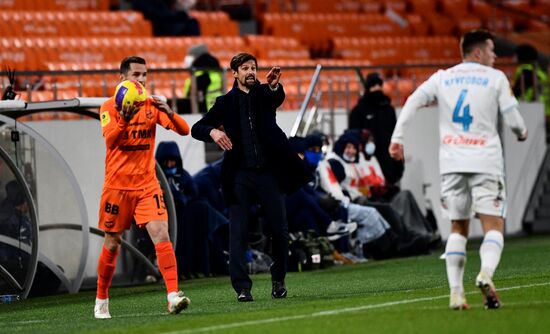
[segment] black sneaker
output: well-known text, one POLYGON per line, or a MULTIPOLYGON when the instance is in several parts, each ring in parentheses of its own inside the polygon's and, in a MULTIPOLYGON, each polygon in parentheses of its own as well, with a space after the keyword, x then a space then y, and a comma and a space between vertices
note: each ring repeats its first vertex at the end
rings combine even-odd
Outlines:
POLYGON ((286 298, 287 296, 287 289, 286 289, 284 281, 273 281, 272 284, 272 294, 271 292, 272 298, 286 298))
POLYGON ((251 294, 250 289, 242 289, 237 298, 238 301, 241 302, 248 302, 253 301, 253 298, 251 294))

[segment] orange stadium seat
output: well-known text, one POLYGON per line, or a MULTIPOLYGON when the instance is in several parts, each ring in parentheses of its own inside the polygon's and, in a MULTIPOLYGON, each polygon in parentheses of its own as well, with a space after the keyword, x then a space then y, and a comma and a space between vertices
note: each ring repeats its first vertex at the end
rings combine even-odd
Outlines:
POLYGON ((12 10, 35 11, 46 10, 50 11, 69 10, 76 10, 80 11, 85 10, 101 10, 105 11, 109 9, 110 0, 93 0, 95 1, 87 0, 7 0, 3 1, 0 1, 0 10, 12 10))
POLYGON ((359 0, 360 8, 360 12, 367 13, 381 13, 382 9, 383 9, 381 2, 377 1, 367 0, 359 0))
POLYGON ((199 23, 201 31, 201 35, 206 36, 239 36, 239 28, 236 22, 232 21, 227 13, 220 11, 209 12, 195 11, 190 11, 190 16, 196 18, 199 23))
POLYGON ((405 0, 387 0, 383 2, 386 9, 390 9, 401 14, 406 13, 407 3, 405 0))

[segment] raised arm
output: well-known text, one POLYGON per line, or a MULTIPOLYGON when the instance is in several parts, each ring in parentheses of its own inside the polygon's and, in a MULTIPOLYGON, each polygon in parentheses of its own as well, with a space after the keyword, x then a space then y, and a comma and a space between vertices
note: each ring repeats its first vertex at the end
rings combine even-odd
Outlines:
POLYGON ((162 126, 175 132, 183 136, 190 134, 190 128, 187 122, 183 118, 173 111, 167 103, 163 100, 155 96, 152 97, 154 106, 161 111, 158 122, 162 126))
POLYGON ((284 101, 285 97, 285 93, 282 85, 280 82, 280 78, 282 74, 280 67, 273 67, 266 76, 267 85, 266 85, 268 89, 264 88, 265 94, 268 98, 271 105, 274 109, 278 108, 284 101))
POLYGON ((100 110, 100 118, 102 129, 103 135, 105 139, 107 148, 112 149, 117 145, 119 141, 126 129, 128 122, 131 118, 128 120, 121 116, 119 112, 113 107, 104 104, 100 110))

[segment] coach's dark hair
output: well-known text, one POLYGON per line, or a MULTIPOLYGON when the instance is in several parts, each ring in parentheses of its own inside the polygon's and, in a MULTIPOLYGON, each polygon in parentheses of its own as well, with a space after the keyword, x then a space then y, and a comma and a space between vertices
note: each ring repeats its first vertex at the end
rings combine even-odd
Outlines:
POLYGON ((132 63, 136 63, 146 65, 146 61, 142 58, 137 56, 130 56, 125 58, 121 61, 120 68, 120 73, 123 74, 127 73, 130 69, 130 64, 132 63))
POLYGON ((494 35, 489 32, 490 31, 480 29, 478 30, 473 30, 468 32, 463 35, 460 44, 462 56, 464 57, 468 55, 472 52, 474 48, 479 47, 483 47, 488 39, 494 41, 494 35))
POLYGON ((257 58, 252 55, 248 53, 240 53, 232 57, 230 64, 230 68, 235 71, 237 71, 239 66, 240 66, 244 63, 250 60, 253 60, 257 67, 257 58))

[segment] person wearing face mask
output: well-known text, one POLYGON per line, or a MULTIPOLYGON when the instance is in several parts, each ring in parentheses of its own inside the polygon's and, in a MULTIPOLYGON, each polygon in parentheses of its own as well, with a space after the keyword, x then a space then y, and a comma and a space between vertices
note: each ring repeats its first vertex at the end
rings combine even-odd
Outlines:
POLYGON ((187 278, 201 274, 207 276, 222 274, 228 274, 223 253, 228 237, 226 233, 228 222, 227 218, 209 204, 207 200, 199 195, 198 189, 191 175, 184 169, 180 152, 177 143, 173 141, 159 142, 155 155, 155 158, 161 167, 170 186, 170 190, 174 200, 178 224, 178 234, 175 254, 180 274, 187 278))
POLYGON ((211 109, 192 128, 191 133, 195 139, 206 142, 214 142, 225 151, 221 171, 222 189, 225 201, 229 208, 230 226, 230 270, 231 282, 240 303, 254 301, 251 293, 252 283, 247 271, 246 256, 248 245, 248 232, 251 222, 250 206, 260 204, 272 244, 271 256, 274 262, 270 269, 272 282, 271 297, 276 299, 287 297, 286 278, 289 239, 284 196, 301 188, 312 179, 312 174, 291 147, 287 136, 276 123, 276 110, 284 102, 285 94, 283 86, 280 82, 281 68, 276 66, 271 68, 266 77, 267 83, 260 83, 257 78, 257 59, 249 53, 240 53, 231 58, 230 65, 234 79, 234 86, 228 93, 217 98, 211 109))
POLYGON ((321 134, 308 134, 304 139, 304 161, 310 170, 315 171, 320 161, 324 158, 324 154, 322 150, 323 146, 323 138, 321 134))
POLYGON ((349 129, 361 130, 366 129, 372 133, 374 140, 373 145, 369 145, 369 150, 372 150, 375 145, 374 155, 379 163, 387 183, 394 184, 398 182, 403 175, 404 165, 403 161, 397 161, 391 158, 388 152, 391 136, 396 123, 396 115, 395 110, 391 104, 391 100, 383 91, 383 81, 379 73, 373 72, 368 74, 365 80, 365 91, 351 111, 349 118, 349 129))
POLYGON ((361 170, 362 176, 360 180, 359 187, 363 189, 363 193, 372 200, 385 200, 392 197, 395 192, 388 193, 389 188, 384 177, 381 167, 375 155, 376 149, 376 145, 374 142, 374 138, 368 130, 364 129, 361 132, 361 142, 360 149, 362 149, 359 159, 358 165, 361 170))
POLYGON ((358 223, 358 239, 362 244, 362 254, 355 254, 377 259, 425 254, 429 252, 431 237, 429 233, 419 233, 406 222, 410 211, 406 211, 403 215, 389 203, 370 202, 365 194, 365 190, 360 187, 364 175, 359 165, 360 157, 360 140, 358 134, 353 131, 346 131, 335 143, 333 149, 319 165, 317 169, 320 188, 333 198, 339 201, 347 211, 349 219, 358 223))

